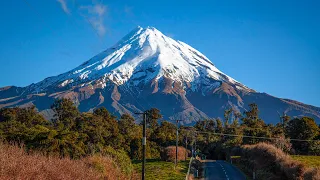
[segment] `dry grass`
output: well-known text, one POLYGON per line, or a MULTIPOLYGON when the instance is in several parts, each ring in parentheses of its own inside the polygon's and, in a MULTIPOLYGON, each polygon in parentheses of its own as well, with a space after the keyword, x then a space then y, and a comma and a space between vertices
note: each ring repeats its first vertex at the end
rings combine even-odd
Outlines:
MULTIPOLYGON (((170 146, 166 147, 166 148, 162 150, 161 155, 161 159, 164 161, 169 161, 174 162, 176 157, 176 146, 170 146)), ((178 149, 178 161, 186 160, 185 159, 189 152, 183 147, 179 146, 178 149)))
POLYGON ((305 172, 304 179, 309 180, 320 180, 320 168, 310 168, 305 172))
POLYGON ((290 156, 286 154, 281 150, 272 145, 264 143, 260 143, 255 145, 246 145, 242 147, 241 163, 246 167, 248 172, 251 173, 255 171, 258 179, 296 179, 294 180, 303 179, 308 179, 313 180, 320 179, 320 174, 319 169, 310 169, 300 162, 293 160, 290 156))
POLYGON ((92 156, 81 160, 85 162, 85 164, 91 168, 93 168, 97 173, 102 175, 103 179, 113 180, 118 179, 128 179, 130 178, 125 175, 124 174, 119 167, 111 157, 99 156, 92 156))
POLYGON ((113 158, 99 156, 95 156, 86 158, 79 160, 72 160, 68 158, 61 158, 49 156, 49 157, 44 156, 39 153, 34 153, 30 154, 26 153, 23 149, 17 146, 13 146, 4 144, 0 144, 0 179, 31 179, 40 180, 44 179, 48 180, 65 179, 100 179, 129 179, 121 174, 120 170, 114 162, 113 158))

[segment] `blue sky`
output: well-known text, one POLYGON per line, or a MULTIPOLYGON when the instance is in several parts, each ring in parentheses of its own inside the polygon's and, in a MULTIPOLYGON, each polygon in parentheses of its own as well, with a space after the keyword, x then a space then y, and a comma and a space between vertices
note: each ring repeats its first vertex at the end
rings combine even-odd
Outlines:
POLYGON ((165 34, 178 40, 184 41, 206 55, 220 70, 253 89, 279 97, 293 99, 309 104, 320 106, 320 10, 320 1, 280 0, 254 0, 250 1, 228 0, 223 1, 219 0, 198 1, 178 0, 145 1, 139 0, 103 0, 14 0, 10 1, 1 1, 0 12, 0 87, 9 85, 24 86, 40 81, 46 77, 60 74, 74 68, 115 43, 139 24, 141 27, 154 26, 165 34))

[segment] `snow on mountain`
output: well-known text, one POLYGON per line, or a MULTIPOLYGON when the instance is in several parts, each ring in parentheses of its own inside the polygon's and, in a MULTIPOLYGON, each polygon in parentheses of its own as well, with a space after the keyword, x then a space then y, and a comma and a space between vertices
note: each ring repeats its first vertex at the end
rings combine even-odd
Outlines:
POLYGON ((135 85, 153 80, 157 81, 163 77, 169 78, 176 82, 185 83, 189 82, 192 86, 191 90, 196 90, 196 85, 200 83, 210 86, 217 86, 217 83, 214 84, 210 83, 210 79, 216 80, 229 83, 236 85, 238 89, 245 89, 251 91, 249 89, 232 78, 223 73, 215 67, 213 63, 204 55, 195 49, 185 43, 178 41, 166 36, 162 33, 153 27, 141 28, 143 27, 137 27, 115 45, 74 69, 58 76, 48 78, 32 86, 32 91, 43 91, 48 87, 53 85, 63 87, 72 84, 72 85, 85 83, 89 84, 93 81, 100 79, 99 83, 102 87, 106 87, 106 82, 109 80, 118 85, 122 85, 130 80, 135 85))

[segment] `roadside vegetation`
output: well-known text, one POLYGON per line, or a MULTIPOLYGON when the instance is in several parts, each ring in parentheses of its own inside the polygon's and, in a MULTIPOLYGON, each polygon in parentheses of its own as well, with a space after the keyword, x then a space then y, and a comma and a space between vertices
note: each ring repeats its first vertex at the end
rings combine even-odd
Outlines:
POLYGON ((284 180, 297 179, 313 180, 320 179, 320 173, 319 168, 313 168, 309 167, 303 163, 295 160, 289 155, 283 152, 281 149, 277 148, 273 145, 265 143, 259 143, 255 145, 244 145, 240 147, 240 152, 237 153, 242 156, 233 157, 233 162, 243 170, 246 174, 250 175, 255 173, 257 179, 280 179, 284 180))
POLYGON ((290 156, 292 157, 292 159, 296 160, 304 164, 305 166, 310 167, 316 167, 320 168, 320 156, 307 156, 295 155, 290 156))
POLYGON ((39 152, 26 152, 24 147, 20 147, 16 145, 12 145, 4 144, 0 143, 0 179, 46 179, 50 180, 55 179, 90 179, 94 180, 103 179, 130 179, 131 176, 123 173, 120 165, 115 158, 108 156, 95 155, 82 158, 77 160, 73 160, 69 158, 62 158, 54 156, 46 156, 39 152))
MULTIPOLYGON (((177 166, 176 169, 174 163, 170 162, 163 161, 158 159, 148 159, 146 165, 146 180, 153 180, 157 179, 166 180, 181 180, 185 179, 188 169, 189 161, 180 161, 177 166)), ((133 164, 135 169, 138 174, 136 177, 141 179, 141 171, 142 165, 141 161, 133 161, 133 164)))
MULTIPOLYGON (((134 169, 139 165, 131 163, 142 159, 142 145, 141 141, 142 131, 142 125, 129 114, 123 114, 118 118, 103 107, 98 108, 91 112, 80 112, 70 99, 59 99, 53 103, 52 108, 55 116, 49 121, 38 113, 35 107, 19 108, 8 108, 0 109, 0 141, 21 146, 26 153, 38 152, 45 157, 53 157, 57 159, 69 159, 75 161, 96 157, 112 159, 121 173, 130 179, 135 174, 134 169)), ((320 138, 319 127, 312 118, 308 117, 291 118, 287 116, 280 117, 282 122, 275 125, 265 123, 259 116, 259 110, 256 104, 250 104, 247 112, 240 113, 233 109, 226 109, 223 119, 218 118, 199 121, 193 126, 180 126, 178 142, 182 147, 186 145, 189 150, 193 149, 195 153, 203 157, 214 159, 230 160, 230 156, 241 152, 243 145, 254 145, 262 142, 270 144, 287 154, 294 155, 320 155, 320 138), (297 142, 291 139, 300 139, 297 142)), ((175 148, 170 146, 175 146, 176 140, 176 125, 168 121, 159 121, 162 117, 160 110, 154 108, 148 109, 146 159, 161 159, 165 161, 171 161, 175 158, 169 158, 162 155, 175 156, 175 148)), ((155 167, 156 172, 170 167, 171 162, 160 162, 156 161, 147 168, 155 167)), ((98 164, 96 168, 104 171, 102 166, 98 164)), ((183 174, 185 170, 171 173, 183 174)), ((186 152, 178 157, 183 160, 186 152)), ((6 166, 2 162, 0 166, 6 166)))

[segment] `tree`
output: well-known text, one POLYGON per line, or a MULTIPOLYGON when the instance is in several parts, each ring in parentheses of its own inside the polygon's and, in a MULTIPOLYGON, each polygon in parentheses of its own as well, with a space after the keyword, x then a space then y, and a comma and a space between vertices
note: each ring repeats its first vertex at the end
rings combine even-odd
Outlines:
POLYGON ((231 134, 236 136, 228 136, 224 137, 222 146, 226 149, 231 149, 233 147, 241 145, 242 141, 242 129, 241 131, 240 126, 237 119, 235 119, 229 126, 225 128, 225 133, 227 134, 231 134))
POLYGON ((40 135, 48 129, 44 126, 48 126, 50 123, 45 120, 43 116, 39 114, 34 106, 23 108, 14 107, 16 108, 8 108, 0 110, 0 134, 2 139, 8 141, 12 141, 16 143, 24 143, 28 149, 30 145, 34 140, 38 139, 40 135))
POLYGON ((215 127, 216 123, 215 123, 214 119, 207 119, 209 120, 205 120, 205 125, 206 123, 205 129, 206 131, 211 132, 215 132, 215 127))
POLYGON ((118 122, 116 118, 116 116, 110 114, 108 110, 104 107, 103 107, 96 109, 93 113, 96 117, 100 117, 102 122, 100 122, 102 126, 103 126, 105 131, 109 131, 111 134, 111 139, 116 139, 116 138, 119 134, 119 129, 118 122))
POLYGON ((151 109, 147 111, 147 118, 148 116, 147 121, 148 127, 150 127, 153 132, 156 128, 158 128, 159 127, 158 120, 162 118, 162 116, 159 109, 153 108, 151 108, 151 109))
POLYGON ((224 122, 225 127, 228 127, 229 126, 229 122, 231 118, 232 110, 233 109, 229 109, 225 110, 224 114, 225 124, 224 122))
POLYGON ((197 121, 194 127, 197 129, 195 130, 201 131, 205 131, 205 121, 197 121))
POLYGON ((255 144, 259 142, 268 141, 270 140, 266 139, 254 138, 255 137, 264 137, 269 138, 271 137, 271 133, 269 128, 262 119, 259 118, 259 110, 257 104, 249 104, 249 111, 247 111, 244 113, 244 117, 242 117, 242 121, 243 135, 246 136, 250 136, 248 137, 244 137, 243 140, 244 144, 255 144))
POLYGON ((71 128, 73 127, 75 122, 75 118, 79 116, 80 114, 80 113, 77 108, 70 99, 57 99, 51 107, 52 109, 55 113, 53 121, 54 125, 58 127, 63 129, 66 128, 71 128))
POLYGON ((121 145, 125 151, 129 153, 131 158, 138 157, 140 152, 139 151, 141 144, 142 130, 142 126, 138 126, 135 122, 134 118, 128 114, 123 114, 120 119, 118 123, 119 125, 119 131, 120 133, 123 137, 124 141, 122 145, 121 145))
POLYGON ((214 120, 212 119, 204 119, 206 120, 198 121, 197 122, 194 127, 199 131, 202 131, 215 132, 215 124, 216 124, 214 120))
POLYGON ((155 137, 155 142, 161 146, 167 147, 165 146, 173 145, 175 144, 176 136, 176 127, 174 124, 167 121, 163 121, 160 126, 160 127, 156 129, 154 137, 155 137))
POLYGON ((0 122, 16 121, 24 124, 28 127, 31 127, 35 125, 44 125, 49 123, 43 116, 38 113, 34 105, 30 107, 22 108, 14 107, 16 108, 8 108, 0 110, 0 122))
MULTIPOLYGON (((286 132, 290 139, 313 140, 317 137, 317 136, 319 132, 319 128, 318 126, 312 118, 308 117, 303 117, 301 118, 295 118, 290 121, 289 122, 286 128, 286 132)), ((299 153, 307 154, 311 151, 311 147, 312 143, 307 141, 292 141, 293 148, 299 153)), ((316 151, 314 148, 318 146, 314 146, 312 147, 312 151, 316 151)))
POLYGON ((221 120, 218 118, 216 120, 217 127, 216 125, 216 130, 214 130, 218 133, 223 133, 224 131, 223 125, 221 120))

